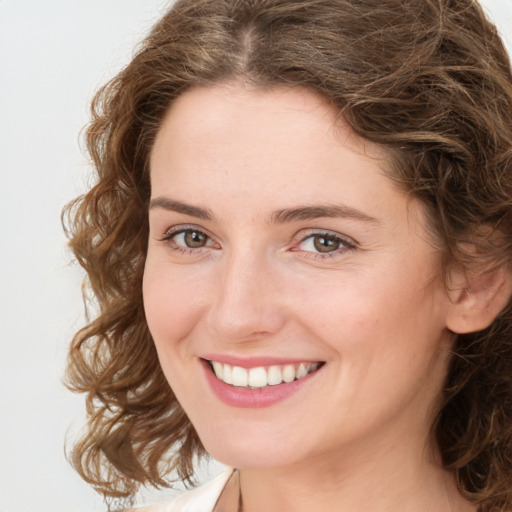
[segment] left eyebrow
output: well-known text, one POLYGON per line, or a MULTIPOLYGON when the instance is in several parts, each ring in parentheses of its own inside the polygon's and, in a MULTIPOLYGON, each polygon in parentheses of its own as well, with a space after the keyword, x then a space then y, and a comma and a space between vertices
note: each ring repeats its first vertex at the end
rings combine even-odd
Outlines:
POLYGON ((272 223, 281 224, 296 221, 312 220, 319 218, 346 218, 364 222, 379 223, 378 219, 354 208, 344 205, 332 205, 327 205, 305 206, 303 207, 289 208, 276 211, 272 214, 271 219, 272 223))

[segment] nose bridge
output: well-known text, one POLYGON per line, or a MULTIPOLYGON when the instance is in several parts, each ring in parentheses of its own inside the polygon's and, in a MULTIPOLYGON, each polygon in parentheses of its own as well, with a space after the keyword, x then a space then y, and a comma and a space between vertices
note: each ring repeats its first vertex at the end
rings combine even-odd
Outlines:
POLYGON ((270 334, 278 330, 283 320, 282 309, 278 299, 277 275, 273 268, 272 261, 264 251, 248 244, 244 247, 232 250, 223 260, 217 282, 217 290, 210 312, 210 325, 215 330, 216 334, 227 340, 241 341, 266 334, 270 334))

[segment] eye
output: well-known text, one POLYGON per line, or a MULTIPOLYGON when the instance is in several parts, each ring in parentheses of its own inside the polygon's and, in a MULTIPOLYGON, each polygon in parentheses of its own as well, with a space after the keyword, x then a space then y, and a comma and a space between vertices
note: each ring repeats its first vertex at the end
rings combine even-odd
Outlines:
POLYGON ((175 234, 173 237, 173 239, 177 245, 185 246, 189 248, 200 248, 206 246, 208 242, 208 237, 206 234, 196 230, 188 230, 175 234))
POLYGON ((343 253, 356 247, 355 243, 344 237, 335 233, 329 232, 324 232, 320 233, 313 233, 303 238, 298 244, 296 250, 312 253, 319 255, 333 255, 343 253))
POLYGON ((160 240, 166 242, 167 242, 171 250, 180 251, 184 252, 198 250, 209 247, 217 248, 217 244, 204 232, 196 228, 191 227, 189 228, 178 228, 172 229, 160 240))
POLYGON ((321 253, 329 253, 338 250, 342 244, 341 240, 337 238, 332 235, 314 235, 309 237, 302 243, 303 247, 303 250, 315 250, 321 253))

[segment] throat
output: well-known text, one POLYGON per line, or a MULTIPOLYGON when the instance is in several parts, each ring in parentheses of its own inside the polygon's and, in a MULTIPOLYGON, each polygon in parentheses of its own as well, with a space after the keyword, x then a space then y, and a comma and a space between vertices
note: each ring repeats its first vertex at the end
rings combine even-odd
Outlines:
POLYGON ((379 483, 369 475, 358 474, 345 480, 329 473, 316 472, 317 478, 304 480, 301 474, 297 480, 291 471, 283 474, 281 479, 273 470, 257 469, 246 469, 235 471, 219 501, 222 508, 215 508, 213 512, 301 512, 308 512, 312 510, 326 512, 352 512, 356 511, 375 512, 403 511, 410 512, 479 512, 478 507, 465 499, 458 491, 452 475, 439 467, 438 478, 429 479, 425 474, 426 479, 420 483, 416 477, 409 481, 396 475, 385 478, 379 483))

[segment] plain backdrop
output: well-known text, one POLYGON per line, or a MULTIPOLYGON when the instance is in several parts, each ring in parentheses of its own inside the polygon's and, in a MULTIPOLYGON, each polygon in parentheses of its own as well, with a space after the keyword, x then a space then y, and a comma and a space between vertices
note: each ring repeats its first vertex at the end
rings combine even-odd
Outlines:
MULTIPOLYGON (((81 273, 70 261, 60 223, 60 211, 66 202, 85 190, 90 172, 87 159, 82 150, 79 135, 88 118, 88 104, 95 90, 127 63, 135 45, 170 4, 168 0, 0 0, 0 472, 0 512, 92 512, 106 510, 101 500, 71 469, 64 456, 64 439, 73 439, 82 424, 84 415, 83 398, 67 391, 62 384, 66 347, 73 333, 81 326, 83 310, 80 293, 81 273)), ((497 24, 510 49, 512 45, 512 0, 485 0, 484 5, 497 24)), ((169 496, 169 492, 162 494, 147 493, 143 498, 153 501, 169 496)), ((207 479, 222 469, 214 463, 202 477, 207 479)))

